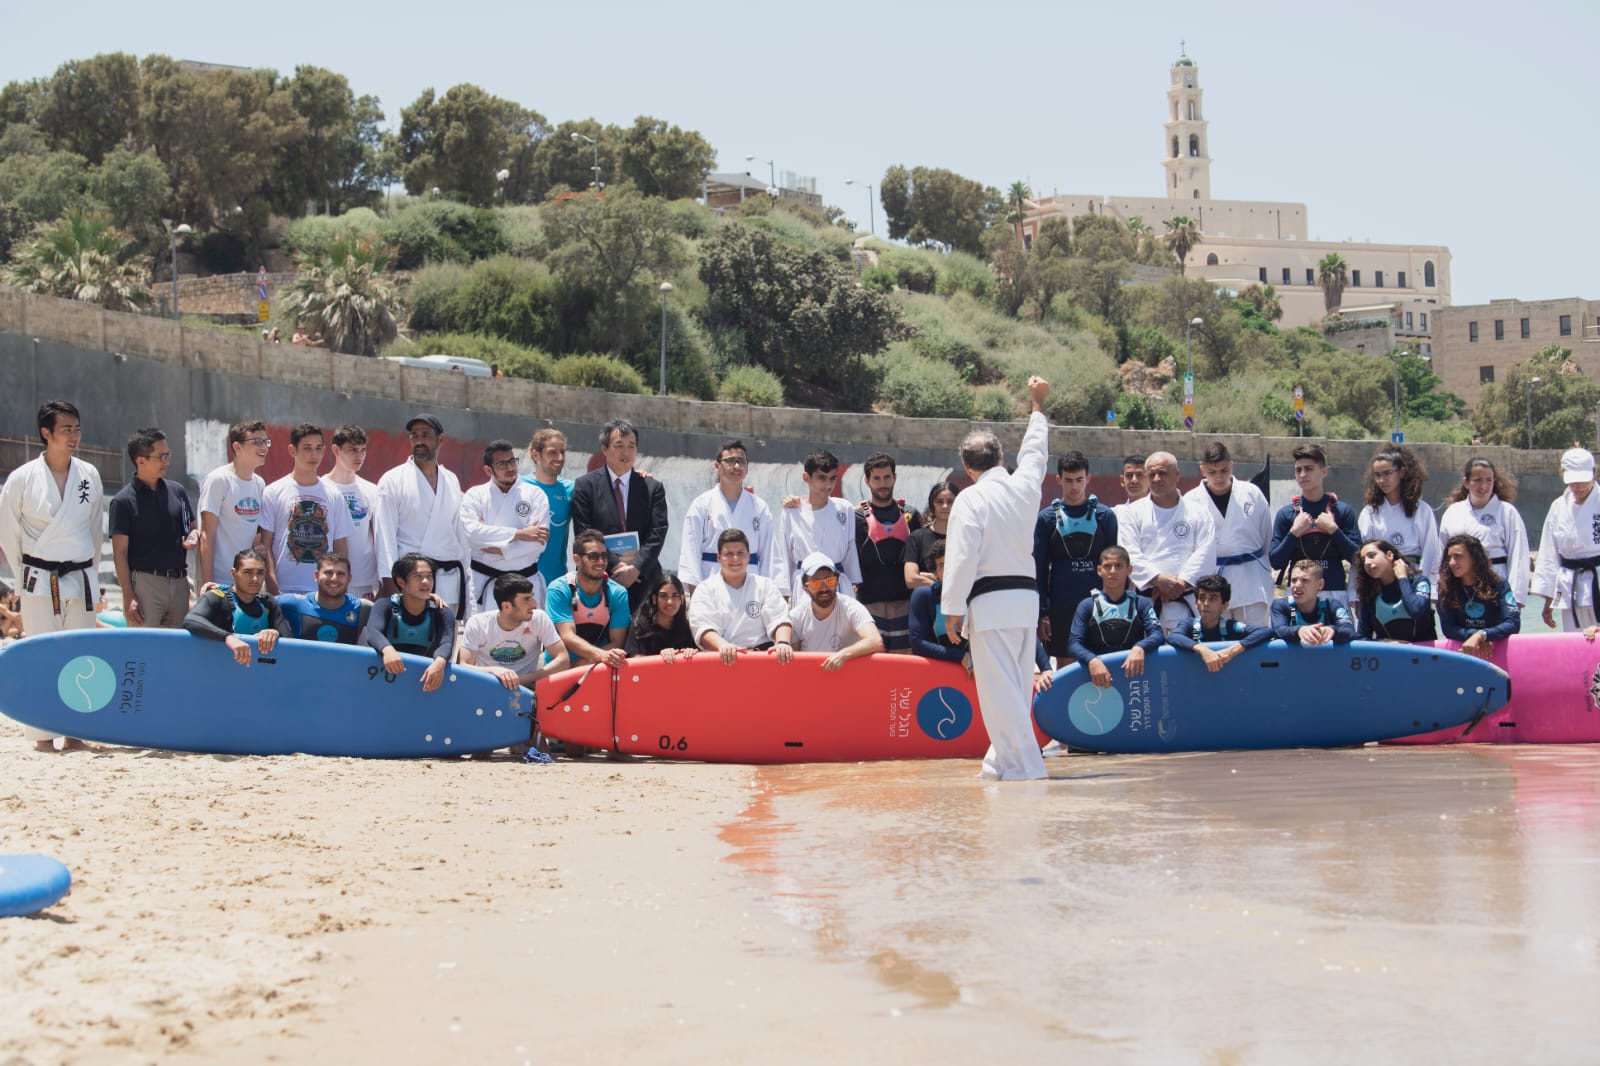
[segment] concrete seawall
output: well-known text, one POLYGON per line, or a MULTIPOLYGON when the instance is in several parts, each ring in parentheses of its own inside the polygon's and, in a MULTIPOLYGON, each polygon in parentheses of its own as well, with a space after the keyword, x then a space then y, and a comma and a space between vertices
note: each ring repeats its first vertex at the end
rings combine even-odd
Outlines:
MULTIPOLYGON (((469 485, 482 481, 482 444, 501 436, 523 445, 537 428, 551 424, 567 433, 571 447, 567 475, 582 473, 602 423, 625 416, 640 428, 641 451, 662 470, 693 471, 692 460, 706 461, 701 489, 710 485, 709 459, 726 436, 745 439, 755 464, 794 465, 817 446, 826 446, 852 466, 880 449, 895 454, 903 472, 899 493, 920 507, 930 483, 953 463, 956 443, 974 425, 990 425, 1011 455, 1021 441, 1022 422, 1000 424, 742 405, 611 393, 518 380, 478 378, 294 346, 264 344, 256 336, 180 326, 168 319, 103 311, 91 305, 31 295, 0 285, 0 435, 36 440, 34 413, 43 400, 68 397, 85 413, 84 446, 106 450, 102 465, 109 468, 127 435, 140 425, 166 428, 174 449, 173 475, 195 483, 214 462, 214 426, 254 415, 273 424, 275 439, 301 420, 330 426, 353 421, 382 436, 366 471, 373 478, 405 452, 394 453, 405 419, 417 410, 432 410, 444 421, 448 435, 441 458, 469 485), (213 428, 191 443, 186 430, 208 423, 213 428)), ((1295 438, 1198 434, 1061 426, 1051 429, 1051 455, 1075 448, 1091 457, 1095 491, 1108 503, 1122 499, 1115 480, 1122 455, 1166 450, 1179 457, 1187 486, 1194 483, 1198 456, 1212 439, 1227 442, 1244 477, 1272 461, 1275 506, 1288 501, 1295 438)), ((1426 497, 1438 509, 1470 455, 1484 454, 1520 479, 1520 509, 1536 539, 1549 501, 1561 492, 1557 452, 1418 444, 1417 449, 1432 472, 1426 497)), ((1380 441, 1320 441, 1330 454, 1330 488, 1350 503, 1360 501, 1362 474, 1380 441)), ((762 492, 771 502, 799 481, 774 474, 762 492)), ((288 470, 287 449, 279 446, 264 473, 270 478, 288 470)), ((109 483, 121 481, 128 470, 102 469, 109 483)))

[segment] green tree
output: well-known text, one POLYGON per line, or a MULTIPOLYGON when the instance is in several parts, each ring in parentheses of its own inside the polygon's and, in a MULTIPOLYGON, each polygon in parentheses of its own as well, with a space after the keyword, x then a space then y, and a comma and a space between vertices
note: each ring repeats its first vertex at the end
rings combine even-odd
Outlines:
POLYGON ((89 177, 89 191, 94 200, 105 207, 117 227, 131 234, 149 238, 158 230, 162 210, 171 197, 172 187, 165 170, 152 149, 137 153, 119 145, 106 155, 100 166, 89 177))
POLYGON ((716 165, 716 151, 698 132, 669 125, 666 121, 647 116, 640 116, 621 136, 620 175, 648 194, 670 200, 697 196, 701 189, 702 177, 716 165))
POLYGON ((1332 314, 1341 306, 1343 292, 1348 282, 1348 268, 1345 260, 1336 252, 1330 252, 1319 261, 1317 269, 1318 282, 1324 293, 1326 313, 1332 314))
POLYGON ((1005 220, 1012 225, 1014 233, 1020 243, 1022 239, 1022 224, 1026 217, 1029 189, 1025 182, 1015 181, 1009 187, 1006 194, 1008 211, 1005 220))
POLYGON ((1460 396, 1442 389, 1443 380, 1433 371, 1431 362, 1408 352, 1394 354, 1400 382, 1402 412, 1408 417, 1439 422, 1458 419, 1465 413, 1466 403, 1460 396))
POLYGON ((456 85, 437 98, 431 88, 424 91, 413 104, 402 110, 396 148, 406 189, 415 196, 436 189, 476 206, 492 205, 500 191, 499 170, 511 170, 507 194, 520 201, 527 193, 536 146, 550 130, 541 114, 490 94, 473 84, 456 85))
POLYGON ((358 355, 374 356, 381 347, 395 339, 403 306, 388 272, 392 254, 387 246, 344 235, 333 241, 323 252, 306 254, 297 260, 298 276, 281 292, 286 313, 313 332, 321 334, 334 351, 358 355))
POLYGON ((383 179, 381 110, 375 97, 356 97, 344 76, 317 66, 301 65, 284 85, 295 113, 305 122, 305 136, 286 146, 277 158, 274 176, 275 198, 280 208, 299 215, 310 201, 323 215, 374 202, 383 179))
POLYGON ((1282 319, 1283 311, 1281 301, 1273 285, 1250 284, 1240 294, 1238 298, 1252 307, 1262 320, 1268 323, 1276 323, 1282 319))
POLYGON ((61 64, 50 78, 34 119, 56 149, 73 152, 96 165, 118 145, 130 145, 138 137, 140 110, 140 69, 136 57, 123 53, 111 53, 61 64))
POLYGON ((1120 260, 1136 261, 1138 252, 1137 243, 1129 230, 1120 220, 1104 215, 1081 215, 1071 220, 1072 255, 1096 262, 1120 260))
POLYGON ((134 242, 114 228, 108 216, 76 207, 53 224, 40 226, 32 238, 20 244, 10 265, 0 275, 0 280, 26 291, 93 303, 110 310, 127 311, 150 306, 151 298, 144 285, 144 266, 133 258, 137 250, 134 242))
POLYGON ((708 288, 708 319, 713 328, 736 329, 743 338, 745 360, 773 371, 784 382, 788 398, 814 402, 834 401, 850 409, 863 410, 871 401, 875 375, 864 357, 882 350, 900 329, 899 317, 887 297, 857 285, 852 271, 821 252, 802 250, 781 242, 775 235, 746 224, 729 223, 704 244, 698 275, 708 288))
POLYGON ((1471 419, 1484 443, 1520 447, 1528 445, 1527 428, 1531 412, 1533 447, 1564 450, 1575 440, 1588 440, 1594 433, 1594 411, 1600 403, 1600 384, 1588 379, 1573 359, 1571 350, 1553 343, 1534 354, 1528 361, 1510 369, 1501 381, 1483 387, 1471 419))
POLYGON ((889 167, 882 179, 880 190, 891 239, 905 239, 913 244, 938 242, 973 255, 982 255, 983 232, 1002 214, 1001 198, 997 190, 943 168, 916 167, 908 172, 902 165, 889 167))
POLYGON ((1042 258, 1068 259, 1074 254, 1073 249, 1072 224, 1070 219, 1061 215, 1053 215, 1043 219, 1039 227, 1038 236, 1034 243, 1033 251, 1042 258))
POLYGON ((1190 250, 1203 240, 1198 224, 1186 216, 1177 216, 1166 222, 1166 232, 1163 239, 1166 249, 1176 258, 1180 274, 1186 273, 1186 258, 1190 250))
POLYGON ((71 209, 91 206, 88 201, 89 172, 83 156, 68 151, 51 151, 44 154, 13 154, 0 161, 0 200, 14 203, 30 224, 55 220, 71 209))
POLYGON ((607 185, 615 182, 620 131, 614 126, 604 127, 594 119, 564 121, 555 127, 548 136, 540 140, 532 152, 528 188, 529 199, 542 200, 558 187, 573 190, 587 190, 596 179, 594 167, 599 166, 599 180, 607 185))

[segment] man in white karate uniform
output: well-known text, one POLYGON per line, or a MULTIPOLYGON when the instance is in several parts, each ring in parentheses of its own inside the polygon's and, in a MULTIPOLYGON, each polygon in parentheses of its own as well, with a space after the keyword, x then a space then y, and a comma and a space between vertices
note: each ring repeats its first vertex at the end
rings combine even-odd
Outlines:
POLYGON ((1012 475, 1005 472, 998 438, 985 430, 969 434, 960 447, 961 463, 973 484, 957 496, 948 519, 941 603, 948 633, 968 639, 981 712, 992 745, 983 762, 982 777, 1001 780, 1033 780, 1047 777, 1031 717, 1038 601, 1031 546, 1048 456, 1049 426, 1042 409, 1050 383, 1034 375, 1027 386, 1033 408, 1012 475))
POLYGON ((778 518, 778 529, 773 542, 773 561, 771 572, 792 605, 804 605, 809 601, 800 565, 811 553, 820 552, 832 560, 840 596, 851 597, 861 578, 857 553, 855 509, 842 499, 832 495, 839 477, 840 460, 828 450, 817 450, 804 460, 802 479, 808 488, 806 497, 785 500, 778 518))
POLYGON ((1223 442, 1214 442, 1203 451, 1200 466, 1203 482, 1183 495, 1185 500, 1209 514, 1216 524, 1215 546, 1216 569, 1231 585, 1231 600, 1225 616, 1250 625, 1266 627, 1270 624, 1270 605, 1275 595, 1272 570, 1266 558, 1270 547, 1273 514, 1263 493, 1254 484, 1234 477, 1232 456, 1223 442))
MULTIPOLYGON (((718 484, 694 498, 685 514, 678 573, 688 592, 719 571, 718 536, 724 529, 740 529, 746 534, 750 552, 748 572, 754 576, 771 577, 774 523, 768 504, 744 486, 749 465, 746 447, 741 440, 728 440, 720 447, 714 465, 718 484)), ((778 577, 780 588, 786 592, 791 586, 790 575, 785 574, 778 577)))
POLYGON ((461 617, 467 605, 467 577, 471 551, 461 519, 462 492, 456 475, 438 464, 438 445, 443 432, 441 421, 429 413, 410 418, 405 427, 413 450, 410 460, 386 472, 379 480, 379 505, 374 525, 378 570, 383 577, 381 595, 393 595, 398 589, 390 574, 396 559, 413 551, 424 555, 432 565, 435 593, 461 617))
POLYGON ((462 521, 471 548, 472 604, 468 614, 498 611, 494 596, 495 579, 510 574, 528 578, 533 586, 534 604, 542 608, 546 601, 546 586, 540 571, 540 557, 550 534, 550 505, 546 491, 521 479, 515 447, 508 439, 493 440, 484 450, 484 469, 490 480, 465 491, 461 508, 462 521))
POLYGON ((1531 583, 1531 594, 1545 598, 1542 616, 1546 625, 1555 628, 1558 620, 1562 631, 1575 631, 1600 623, 1600 524, 1600 493, 1595 492, 1596 465, 1593 455, 1583 448, 1572 448, 1561 455, 1561 470, 1566 489, 1550 506, 1542 528, 1537 563, 1531 583))
POLYGON ((1209 512, 1216 509, 1207 503, 1183 497, 1179 491, 1179 467, 1174 455, 1160 451, 1147 457, 1146 468, 1151 494, 1129 506, 1119 520, 1119 543, 1130 552, 1133 586, 1142 594, 1148 596, 1156 607, 1164 635, 1196 615, 1193 598, 1194 582, 1200 577, 1216 572, 1216 526, 1209 512))
MULTIPOLYGON (((59 400, 46 403, 37 410, 37 425, 44 453, 13 470, 0 491, 0 548, 15 573, 25 636, 94 627, 98 589, 97 574, 103 539, 104 490, 97 468, 75 456, 81 437, 80 414, 73 404, 59 400)), ((24 736, 40 751, 54 750, 54 735, 23 725, 24 736)), ((63 749, 82 746, 81 742, 67 737, 63 749)))

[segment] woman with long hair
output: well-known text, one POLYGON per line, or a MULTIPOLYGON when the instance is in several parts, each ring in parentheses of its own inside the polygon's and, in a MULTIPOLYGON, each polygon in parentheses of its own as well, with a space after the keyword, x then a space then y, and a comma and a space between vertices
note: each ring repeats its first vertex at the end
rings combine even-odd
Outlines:
POLYGON ((1464 465, 1460 484, 1451 492, 1440 521, 1440 537, 1446 539, 1459 534, 1470 534, 1481 543, 1496 573, 1509 581, 1519 604, 1527 602, 1532 567, 1527 527, 1513 503, 1516 497, 1516 482, 1508 475, 1499 471, 1491 460, 1485 457, 1472 457, 1464 465))
POLYGON ((693 655, 696 647, 687 617, 687 600, 683 584, 675 573, 663 572, 635 612, 626 645, 628 656, 644 656, 659 655, 665 663, 672 663, 677 655, 693 655))
POLYGON ((1492 655, 1491 643, 1503 640, 1520 630, 1520 608, 1508 581, 1496 574, 1481 543, 1471 535, 1457 534, 1446 543, 1444 565, 1439 574, 1440 584, 1438 599, 1439 627, 1446 638, 1463 642, 1460 650, 1487 659, 1492 655))
POLYGON ((1372 457, 1365 480, 1365 506, 1358 517, 1358 526, 1363 540, 1383 539, 1396 547, 1416 572, 1426 575, 1437 572, 1443 554, 1434 510, 1421 498, 1428 475, 1419 456, 1405 445, 1385 445, 1372 457))
POLYGON ((949 515, 959 489, 951 479, 942 479, 934 483, 929 493, 927 507, 921 516, 923 524, 920 528, 911 532, 904 555, 904 569, 906 588, 912 589, 933 584, 935 580, 929 550, 934 541, 944 539, 949 515))
POLYGON ((1431 587, 1425 575, 1413 573, 1400 551, 1386 540, 1374 539, 1363 543, 1358 552, 1355 571, 1355 587, 1360 604, 1356 630, 1356 638, 1411 642, 1431 640, 1437 636, 1431 599, 1431 587))

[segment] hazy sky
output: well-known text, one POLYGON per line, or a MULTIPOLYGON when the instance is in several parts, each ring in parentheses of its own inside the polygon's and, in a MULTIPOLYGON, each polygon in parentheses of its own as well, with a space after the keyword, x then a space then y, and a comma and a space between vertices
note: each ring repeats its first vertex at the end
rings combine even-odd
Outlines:
POLYGON ((1600 163, 1600 99, 1591 62, 1600 46, 1600 3, 1338 3, 1226 8, 1206 4, 948 3, 644 4, 629 2, 508 4, 392 2, 364 5, 287 0, 255 6, 178 1, 134 8, 101 0, 49 5, 0 0, 0 82, 49 75, 62 61, 118 50, 280 70, 311 63, 346 74, 356 92, 378 95, 391 121, 423 90, 470 82, 559 120, 592 116, 619 125, 647 113, 702 132, 720 153, 719 169, 768 171, 747 152, 817 181, 820 194, 866 224, 866 192, 843 184, 852 177, 875 185, 889 164, 944 166, 998 187, 1024 179, 1040 191, 1160 196, 1167 72, 1184 39, 1205 90, 1214 197, 1305 202, 1313 239, 1446 244, 1452 250, 1454 302, 1600 296, 1591 252, 1600 163))

